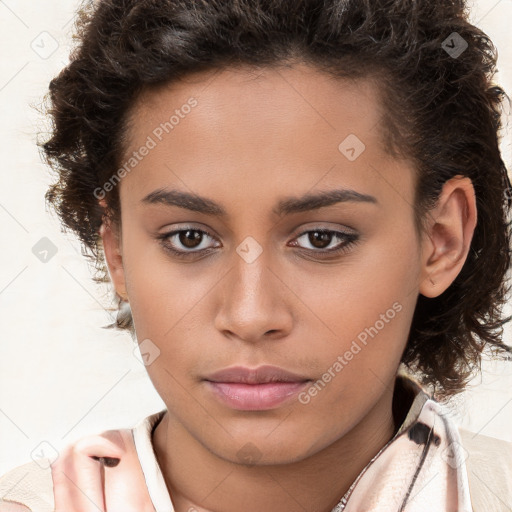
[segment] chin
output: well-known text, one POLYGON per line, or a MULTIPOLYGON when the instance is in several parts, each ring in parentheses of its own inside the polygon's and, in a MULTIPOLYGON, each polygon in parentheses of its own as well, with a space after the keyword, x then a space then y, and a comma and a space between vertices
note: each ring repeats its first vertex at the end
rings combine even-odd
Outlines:
POLYGON ((314 439, 306 446, 303 439, 301 444, 297 444, 297 437, 293 435, 281 436, 276 436, 272 439, 273 434, 268 435, 263 434, 257 437, 253 436, 239 437, 230 440, 228 445, 224 445, 209 446, 210 451, 218 457, 234 464, 249 466, 265 466, 290 464, 301 461, 321 450, 314 439))

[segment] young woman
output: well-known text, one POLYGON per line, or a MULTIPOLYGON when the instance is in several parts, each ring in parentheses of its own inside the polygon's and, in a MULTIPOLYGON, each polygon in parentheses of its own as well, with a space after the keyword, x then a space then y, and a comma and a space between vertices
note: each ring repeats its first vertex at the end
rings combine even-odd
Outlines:
POLYGON ((167 406, 131 428, 104 432, 70 445, 45 467, 34 462, 14 469, 0 480, 1 511, 151 511, 166 512, 381 511, 492 512, 512 509, 512 444, 459 429, 442 403, 464 389, 486 350, 501 358, 512 352, 501 340, 510 254, 510 185, 498 145, 502 90, 492 82, 496 57, 491 41, 468 21, 463 1, 231 0, 102 0, 82 15, 78 46, 69 65, 49 85, 54 134, 42 146, 49 164, 60 173, 47 195, 66 227, 74 231, 113 284, 119 303, 118 326, 136 336, 151 380, 167 406))

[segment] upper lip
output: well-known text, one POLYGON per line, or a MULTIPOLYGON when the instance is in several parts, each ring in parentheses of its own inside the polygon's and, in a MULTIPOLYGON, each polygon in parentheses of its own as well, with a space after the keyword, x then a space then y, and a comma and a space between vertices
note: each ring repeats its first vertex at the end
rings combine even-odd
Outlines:
POLYGON ((269 365, 265 365, 254 368, 250 368, 239 366, 230 367, 218 371, 208 376, 205 380, 215 382, 223 382, 256 384, 274 382, 300 382, 310 380, 306 377, 290 372, 280 367, 269 365))

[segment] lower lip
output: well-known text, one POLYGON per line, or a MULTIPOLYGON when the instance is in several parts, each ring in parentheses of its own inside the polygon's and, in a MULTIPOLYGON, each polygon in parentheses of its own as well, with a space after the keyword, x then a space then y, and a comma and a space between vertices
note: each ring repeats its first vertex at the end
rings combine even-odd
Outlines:
POLYGON ((207 381, 207 383, 217 397, 225 404, 232 408, 240 410, 265 410, 277 408, 283 403, 292 399, 304 388, 308 385, 309 381, 293 382, 275 382, 256 384, 251 384, 228 382, 217 382, 207 381))

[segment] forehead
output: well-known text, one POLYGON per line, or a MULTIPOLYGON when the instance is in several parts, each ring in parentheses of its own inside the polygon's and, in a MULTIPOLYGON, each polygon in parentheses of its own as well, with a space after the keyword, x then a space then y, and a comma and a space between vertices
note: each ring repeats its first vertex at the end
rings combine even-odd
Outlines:
POLYGON ((361 191, 361 182, 373 175, 386 163, 392 163, 384 148, 381 121, 384 113, 376 83, 368 79, 349 80, 336 78, 305 65, 295 65, 291 67, 225 69, 191 74, 180 80, 145 91, 138 99, 131 112, 128 128, 129 144, 126 157, 151 141, 151 149, 123 181, 121 196, 135 192, 139 199, 156 188, 168 185, 184 186, 198 193, 214 190, 232 193, 234 185, 250 192, 253 198, 266 194, 273 183, 273 190, 286 187, 288 194, 302 194, 306 185, 309 189, 321 180, 339 183, 340 176, 347 188, 359 189, 363 194, 383 184, 377 184, 361 191))
MULTIPOLYGON (((230 126, 254 132, 258 130, 268 133, 272 129, 293 128, 287 132, 308 134, 308 126, 321 128, 319 135, 349 128, 362 133, 374 128, 384 113, 379 97, 379 91, 375 81, 368 79, 340 79, 304 64, 295 64, 291 66, 278 66, 270 68, 247 66, 214 70, 189 74, 177 81, 147 89, 137 98, 131 110, 129 135, 132 141, 147 134, 148 130, 168 121, 174 112, 183 108, 191 98, 197 99, 199 108, 194 108, 193 116, 194 130, 198 137, 212 136, 212 128, 229 129, 230 126), (297 125, 298 121, 309 123, 297 125)), ((179 136, 179 130, 173 130, 173 136, 179 136)))

